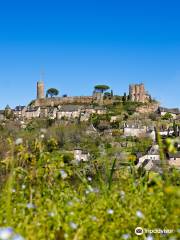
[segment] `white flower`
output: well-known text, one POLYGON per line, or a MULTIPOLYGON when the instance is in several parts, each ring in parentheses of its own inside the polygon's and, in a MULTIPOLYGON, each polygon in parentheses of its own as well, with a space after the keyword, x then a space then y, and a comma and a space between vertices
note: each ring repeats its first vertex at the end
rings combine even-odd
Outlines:
POLYGON ((24 190, 26 187, 26 185, 24 183, 21 188, 24 190))
POLYGON ((74 214, 74 212, 70 212, 70 215, 73 216, 74 214))
POLYGON ((144 218, 144 214, 140 211, 139 210, 136 212, 136 216, 139 218, 144 218))
POLYGON ((69 205, 67 206, 73 206, 73 202, 71 201, 70 200, 67 204, 69 205))
POLYGON ((93 178, 89 177, 87 178, 90 183, 92 180, 92 179, 93 178))
POLYGON ((61 177, 62 179, 66 179, 68 176, 68 175, 64 170, 60 170, 61 177))
POLYGON ((90 217, 92 221, 97 221, 97 217, 95 216, 90 216, 90 217))
POLYGON ((27 206, 28 209, 35 209, 36 208, 34 204, 30 203, 28 203, 27 206))
POLYGON ((22 138, 18 138, 17 140, 16 138, 15 144, 18 145, 22 144, 23 143, 23 139, 22 138))
POLYGON ((107 212, 109 215, 113 215, 114 214, 114 210, 110 209, 108 209, 107 212))
POLYGON ((11 238, 13 234, 13 229, 9 227, 5 228, 4 226, 4 228, 0 228, 0 239, 3 240, 7 240, 11 238))
POLYGON ((123 234, 122 237, 122 239, 126 240, 130 238, 130 234, 123 234))
POLYGON ((120 195, 123 200, 125 197, 125 192, 124 191, 120 191, 120 195))
POLYGON ((16 189, 13 188, 12 191, 12 193, 16 193, 16 189))
POLYGON ((45 136, 44 134, 41 134, 40 137, 41 138, 43 139, 45 136))
POLYGON ((78 226, 76 223, 72 222, 69 223, 69 224, 72 229, 75 230, 79 227, 78 226))
POLYGON ((146 239, 147 240, 153 240, 154 239, 152 235, 148 235, 146 239))
POLYGON ((55 217, 55 213, 53 212, 49 212, 48 215, 50 217, 55 217))

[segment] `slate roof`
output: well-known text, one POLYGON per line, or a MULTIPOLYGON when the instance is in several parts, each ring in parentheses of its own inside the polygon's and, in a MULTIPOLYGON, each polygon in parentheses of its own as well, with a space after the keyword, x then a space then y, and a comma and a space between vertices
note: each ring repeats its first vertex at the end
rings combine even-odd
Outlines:
POLYGON ((178 153, 171 153, 167 154, 169 155, 169 158, 180 158, 180 152, 176 152, 178 153))
POLYGON ((176 115, 180 114, 180 110, 177 108, 170 108, 172 109, 169 108, 159 107, 159 111, 161 112, 165 112, 174 114, 178 114, 176 115))
POLYGON ((73 112, 77 111, 82 108, 82 106, 74 105, 63 105, 59 111, 62 112, 73 112))
POLYGON ((17 111, 22 111, 25 107, 26 106, 22 106, 18 105, 20 106, 16 106, 14 110, 17 111))

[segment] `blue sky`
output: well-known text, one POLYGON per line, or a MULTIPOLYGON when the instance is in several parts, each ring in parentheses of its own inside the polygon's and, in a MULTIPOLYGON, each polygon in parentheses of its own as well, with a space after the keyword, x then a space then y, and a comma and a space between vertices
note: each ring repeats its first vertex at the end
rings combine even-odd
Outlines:
POLYGON ((0 98, 0 108, 4 108, 8 104, 12 107, 21 104, 26 104, 36 97, 36 81, 40 79, 41 72, 43 71, 46 88, 55 87, 60 90, 60 94, 77 95, 91 95, 94 84, 109 84, 116 94, 122 94, 127 91, 129 83, 144 82, 151 95, 159 100, 163 106, 174 107, 180 107, 180 2, 176 1, 146 0, 141 1, 137 0, 106 0, 102 1, 88 0, 84 1, 76 0, 57 1, 53 0, 35 1, 6 0, 0 2, 0 87, 1 91, 0 98))

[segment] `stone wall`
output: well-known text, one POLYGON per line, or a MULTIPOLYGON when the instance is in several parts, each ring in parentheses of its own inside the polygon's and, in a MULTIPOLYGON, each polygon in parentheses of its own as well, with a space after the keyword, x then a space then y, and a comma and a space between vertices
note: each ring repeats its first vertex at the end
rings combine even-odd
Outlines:
POLYGON ((52 98, 36 99, 34 105, 35 106, 41 106, 39 107, 47 106, 45 107, 54 106, 70 104, 91 105, 93 102, 93 97, 91 96, 77 96, 75 97, 62 97, 52 98))

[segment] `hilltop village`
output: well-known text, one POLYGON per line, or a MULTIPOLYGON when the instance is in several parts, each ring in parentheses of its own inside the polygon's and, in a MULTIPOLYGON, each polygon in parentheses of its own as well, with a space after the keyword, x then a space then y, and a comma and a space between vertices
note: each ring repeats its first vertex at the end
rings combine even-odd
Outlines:
MULTIPOLYGON (((159 133, 163 140, 176 138, 180 136, 180 111, 178 108, 170 109, 162 107, 146 90, 144 84, 133 84, 129 86, 129 91, 122 96, 114 95, 109 86, 103 85, 99 85, 95 86, 92 96, 78 96, 70 97, 66 95, 59 97, 59 91, 53 88, 49 89, 45 92, 45 88, 43 80, 37 83, 37 98, 26 106, 18 106, 12 109, 7 105, 5 109, 0 111, 0 120, 1 128, 12 125, 12 128, 19 128, 24 130, 33 129, 34 124, 40 122, 42 136, 46 135, 47 130, 42 127, 45 121, 48 125, 61 126, 65 126, 69 127, 73 125, 81 125, 86 126, 84 134, 93 138, 101 138, 101 143, 98 147, 99 154, 103 156, 104 149, 108 147, 113 149, 111 155, 121 160, 119 164, 128 164, 129 159, 133 160, 137 169, 143 169, 147 171, 153 170, 161 172, 160 155, 160 151, 157 138, 159 133)), ((80 144, 81 140, 77 141, 70 150, 74 155, 74 161, 81 162, 87 162, 94 157, 95 153, 91 148, 80 144)), ((176 142, 177 152, 167 153, 166 160, 166 167, 173 166, 180 168, 180 144, 176 142)))

